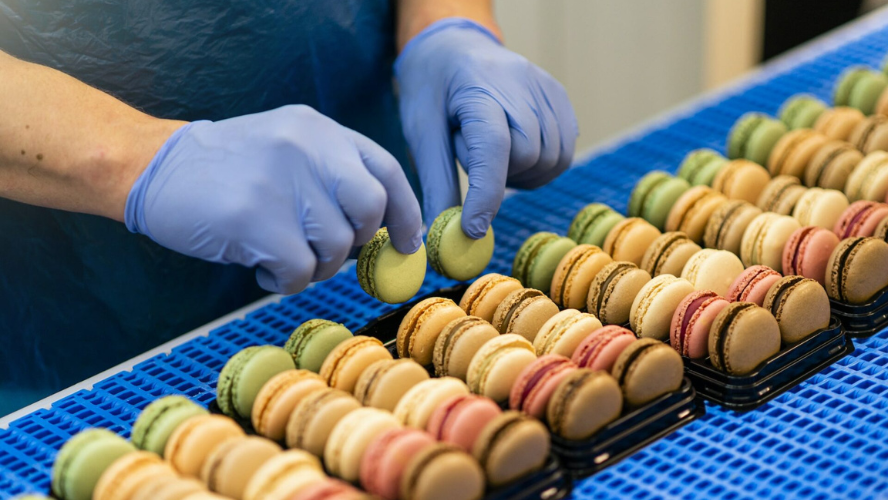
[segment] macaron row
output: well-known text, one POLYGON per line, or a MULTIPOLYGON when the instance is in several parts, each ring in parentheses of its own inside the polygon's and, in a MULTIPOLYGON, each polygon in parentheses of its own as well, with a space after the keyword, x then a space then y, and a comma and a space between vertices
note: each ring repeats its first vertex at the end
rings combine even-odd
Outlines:
POLYGON ((463 281, 476 277, 487 267, 493 254, 495 240, 493 228, 489 228, 485 236, 478 239, 469 238, 463 231, 461 222, 462 206, 456 206, 443 211, 433 222, 429 229, 425 244, 414 254, 403 254, 397 251, 391 241, 387 228, 381 228, 370 241, 362 246, 356 266, 356 272, 359 284, 368 295, 386 303, 401 303, 409 300, 416 295, 424 281, 427 263, 438 273, 448 278, 463 281))

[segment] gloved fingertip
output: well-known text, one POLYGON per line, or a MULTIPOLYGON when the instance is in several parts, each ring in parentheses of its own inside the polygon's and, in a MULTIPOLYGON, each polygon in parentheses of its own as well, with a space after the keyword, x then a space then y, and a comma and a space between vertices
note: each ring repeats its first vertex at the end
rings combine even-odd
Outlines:
POLYGON ((481 239, 486 235, 490 226, 491 220, 483 215, 479 215, 472 217, 462 217, 462 228, 464 233, 469 237, 473 239, 481 239))
POLYGON ((393 245, 397 251, 403 254, 412 254, 419 250, 423 242, 421 231, 417 231, 409 237, 405 237, 400 234, 391 234, 392 242, 393 245))

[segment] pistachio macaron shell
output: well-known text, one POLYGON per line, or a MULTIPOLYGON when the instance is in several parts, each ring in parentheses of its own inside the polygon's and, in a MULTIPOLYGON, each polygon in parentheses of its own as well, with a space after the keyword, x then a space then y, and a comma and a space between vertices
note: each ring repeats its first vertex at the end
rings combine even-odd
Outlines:
POLYGON ((684 374, 684 366, 680 355, 666 343, 651 338, 637 340, 624 349, 616 361, 612 370, 612 374, 621 387, 624 401, 629 408, 639 407, 665 394, 678 390, 681 385, 684 374))
POLYGON ((676 202, 671 209, 665 225, 665 231, 681 231, 698 244, 702 242, 706 226, 711 216, 728 199, 724 195, 706 186, 696 186, 685 192, 676 202))
POLYGON ((550 292, 550 296, 557 306, 565 308, 585 309, 586 300, 591 283, 598 272, 606 265, 614 261, 610 256, 598 247, 592 245, 580 244, 573 248, 562 258, 553 276, 550 292))
POLYGON ((639 268, 631 262, 613 262, 602 269, 596 276, 591 286, 587 300, 587 311, 594 315, 604 324, 611 324, 622 325, 629 321, 633 301, 639 292, 652 278, 648 272, 639 268))
POLYGON ((529 237, 516 253, 512 269, 512 276, 521 281, 524 286, 540 290, 545 293, 549 292, 553 276, 558 265, 564 255, 576 246, 576 242, 569 238, 559 236, 553 233, 540 232, 529 237))
POLYGON ((787 100, 781 108, 779 115, 780 118, 787 126, 791 130, 807 128, 812 128, 817 119, 827 109, 827 105, 818 99, 812 96, 804 94, 799 94, 787 100))
POLYGON ((414 254, 402 254, 395 249, 390 240, 387 228, 381 228, 376 234, 373 239, 362 247, 356 267, 357 278, 362 289, 369 295, 381 301, 392 304, 405 302, 414 296, 420 289, 425 277, 427 262, 426 249, 423 244, 414 254))
POLYGON ((782 122, 762 113, 747 113, 737 120, 729 133, 727 146, 728 158, 733 159, 745 158, 760 165, 765 165, 772 150, 776 143, 787 131, 786 125, 782 122))
POLYGON ((824 143, 810 159, 805 171, 804 182, 806 186, 838 190, 843 191, 849 176, 854 169, 862 160, 864 156, 861 152, 847 142, 834 139, 824 143))
POLYGON ((867 117, 860 110, 846 106, 838 106, 828 109, 822 113, 815 123, 813 129, 832 139, 846 141, 855 127, 867 117))
POLYGON ((691 186, 699 186, 697 185, 711 186, 715 177, 728 160, 719 153, 710 149, 704 148, 691 151, 685 157, 679 167, 677 176, 689 182, 691 186))
POLYGON ((433 362, 436 376, 452 376, 462 380, 466 379, 469 365, 474 354, 488 341, 499 336, 500 332, 485 320, 474 316, 467 316, 463 318, 455 319, 444 328, 436 341, 433 357, 433 362))
MULTIPOLYGON (((704 247, 728 251, 739 255, 743 234, 753 219, 762 213, 761 209, 743 200, 730 200, 719 207, 712 215, 707 223, 703 238, 704 247)), ((680 275, 682 270, 678 270, 670 274, 680 275)))
POLYGON ((564 438, 572 440, 588 439, 605 426, 619 417, 623 407, 623 395, 619 384, 609 373, 581 368, 571 372, 563 378, 549 400, 547 407, 546 418, 552 432, 564 438))
POLYGON ((431 364, 436 340, 445 326, 452 321, 466 316, 466 312, 450 299, 438 297, 432 297, 423 300, 413 306, 403 318, 397 331, 396 344, 398 355, 402 358, 411 358, 423 366, 431 364))
POLYGON ((715 368, 734 375, 745 375, 755 370, 759 365, 779 352, 781 341, 780 329, 776 319, 769 311, 752 303, 744 302, 734 302, 725 307, 716 318, 711 327, 709 339, 709 349, 710 361, 715 368))
POLYGON ((622 221, 625 217, 617 212, 607 205, 599 203, 593 203, 586 206, 577 213, 571 223, 568 233, 569 238, 580 244, 588 244, 602 247, 607 236, 613 226, 622 221))
POLYGON ((313 319, 305 322, 295 329, 283 347, 292 355, 297 369, 305 369, 317 373, 326 357, 339 343, 353 337, 352 332, 342 324, 323 319, 313 319))
POLYGON ((817 281, 799 276, 786 276, 773 285, 766 296, 763 307, 772 313, 778 323, 783 343, 792 344, 800 341, 821 329, 827 328, 830 321, 830 306, 829 299, 823 287, 817 281))
POLYGON ((557 354, 570 358, 581 341, 596 330, 602 327, 602 323, 593 315, 588 313, 582 313, 575 309, 566 309, 553 316, 543 325, 534 340, 533 345, 537 356, 542 356, 548 354, 557 354))
POLYGON ((258 394, 267 381, 282 372, 294 369, 295 365, 291 354, 280 347, 269 345, 247 347, 234 355, 226 364, 220 373, 217 383, 217 403, 221 411, 230 417, 249 419, 252 414, 253 405, 258 394))
POLYGON ((457 205, 446 210, 437 217, 429 229, 427 240, 428 258, 429 263, 434 270, 443 276, 460 281, 468 280, 477 276, 486 268, 492 258, 495 242, 494 231, 492 226, 488 228, 487 233, 480 239, 472 239, 463 232, 461 223, 462 207, 457 205))
POLYGON ((472 453, 481 465, 491 486, 500 486, 540 469, 546 462, 550 449, 550 436, 545 426, 537 420, 516 411, 506 411, 486 424, 476 441, 472 453))
POLYGON ((183 396, 172 395, 160 398, 152 402, 142 410, 132 427, 131 438, 132 443, 139 449, 152 452, 162 456, 168 438, 179 424, 194 416, 209 414, 206 409, 183 396))
POLYGON ((881 94, 888 85, 888 79, 882 74, 862 66, 855 66, 848 69, 839 77, 834 97, 836 106, 848 106, 858 109, 867 116, 874 112, 876 104, 881 94))
POLYGON ((640 337, 657 339, 662 341, 668 338, 673 313, 682 299, 695 290, 693 285, 688 280, 669 275, 661 275, 654 278, 644 285, 633 301, 629 319, 632 330, 640 337))
POLYGON ((794 231, 798 230, 801 226, 797 220, 791 217, 770 213, 763 213, 755 218, 746 229, 741 242, 741 252, 740 256, 744 266, 763 265, 770 267, 778 272, 782 272, 782 256, 785 245, 794 231))
POLYGON ((469 315, 478 317, 488 322, 492 322, 495 311, 499 304, 512 292, 523 288, 520 281, 514 278, 495 273, 490 273, 475 280, 466 290, 458 305, 469 315))
POLYGON ((881 290, 888 286, 888 243, 873 237, 856 237, 843 240, 835 249, 829 259, 826 278, 826 290, 830 297, 841 302, 853 304, 862 304, 870 300, 881 290))
POLYGON ((760 165, 744 159, 737 159, 727 163, 715 178, 712 185, 713 189, 723 194, 730 199, 740 199, 752 203, 756 202, 763 189, 771 179, 767 171, 760 165))
POLYGON ((690 184, 684 179, 676 177, 661 171, 654 171, 645 175, 637 184, 630 197, 628 211, 629 217, 641 217, 658 229, 663 230, 669 211, 677 199, 690 188, 690 184))
POLYGON ((728 290, 737 277, 744 271, 744 266, 740 259, 735 254, 725 250, 706 249, 698 252, 688 261, 681 274, 681 278, 688 280, 696 290, 710 290, 721 296, 727 295, 728 290))
POLYGON ((602 248, 607 253, 616 261, 627 261, 639 265, 647 248, 661 233, 657 228, 641 218, 632 217, 624 220, 614 226, 608 235, 602 248))
POLYGON ((700 250, 700 246, 695 243, 682 232, 667 232, 658 237, 647 249, 641 263, 640 267, 646 271, 652 276, 663 274, 679 275, 690 257, 700 250))
POLYGON ((103 472, 117 459, 137 450, 132 444, 108 430, 95 428, 80 431, 65 443, 56 455, 51 474, 51 491, 57 497, 64 500, 91 500, 95 486, 103 472))

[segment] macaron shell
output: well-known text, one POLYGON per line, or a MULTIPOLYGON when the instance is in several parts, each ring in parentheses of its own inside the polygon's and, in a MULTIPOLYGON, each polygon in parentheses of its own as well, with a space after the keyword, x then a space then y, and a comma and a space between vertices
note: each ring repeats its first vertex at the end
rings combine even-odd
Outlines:
POLYGON ((172 434, 166 444, 164 456, 180 474, 197 478, 206 459, 218 445, 228 439, 243 437, 245 433, 234 421, 229 418, 219 415, 203 415, 194 417, 182 423, 172 434))
POLYGON ((669 176, 663 183, 654 187, 644 199, 641 209, 640 216, 646 220, 659 230, 662 231, 671 208, 679 197, 690 188, 690 184, 686 180, 669 176))
MULTIPOLYGON (((660 343, 646 348, 634 358, 631 346, 624 351, 613 368, 616 373, 619 369, 623 376, 614 376, 618 381, 622 381, 622 386, 624 401, 631 407, 639 407, 665 394, 679 389, 684 375, 684 366, 681 358, 677 352, 664 343, 660 343), (621 369, 621 362, 628 364, 621 369)), ((652 339, 644 339, 636 342, 652 341, 657 342, 652 339)))
POLYGON ((783 262, 783 270, 788 274, 797 274, 817 281, 824 286, 827 267, 830 256, 840 240, 831 230, 819 228, 815 229, 802 228, 794 232, 784 249, 783 262))
POLYGON ((440 404, 452 397, 469 394, 469 387, 461 380, 451 377, 442 377, 421 382, 409 389, 399 401, 394 410, 394 416, 406 426, 424 430, 432 414, 440 404))
POLYGON ((858 149, 865 154, 875 151, 884 151, 888 145, 888 117, 876 114, 868 117, 856 126, 849 137, 848 141, 858 149))
POLYGON ((777 320, 783 343, 790 344, 798 342, 817 331, 828 327, 830 320, 830 302, 825 290, 820 284, 813 280, 790 276, 783 279, 772 287, 764 302, 764 308, 769 310, 777 320))
POLYGON ((662 234, 657 228, 640 218, 628 218, 618 224, 612 229, 604 243, 603 250, 610 255, 616 261, 627 261, 639 265, 648 246, 662 234))
POLYGON ((401 478, 400 489, 401 498, 421 500, 470 500, 482 498, 485 488, 485 480, 484 473, 478 464, 471 456, 455 447, 442 443, 438 443, 422 450, 411 460, 401 478))
POLYGON ((763 304, 765 297, 773 284, 780 280, 782 276, 777 272, 765 266, 757 265, 748 268, 735 279, 725 296, 730 302, 751 302, 760 306, 763 304))
POLYGON ((842 214, 832 229, 837 235, 841 239, 858 236, 871 236, 882 219, 888 216, 888 205, 871 201, 861 200, 851 204, 842 214))
POLYGON ((509 399, 509 405, 511 409, 521 411, 536 418, 541 418, 544 414, 550 397, 562 379, 577 367, 569 358, 559 355, 543 355, 522 370, 512 387, 509 399))
MULTIPOLYGON (((706 301, 701 307, 691 313, 691 317, 687 319, 687 323, 682 350, 679 354, 692 359, 699 359, 708 356, 708 339, 711 326, 717 316, 730 302, 719 297, 714 297, 713 300, 706 301)), ((685 301, 676 309, 670 333, 672 346, 678 351, 680 343, 678 339, 684 318, 679 312, 685 303, 685 301)))
POLYGON ((691 240, 684 233, 676 232, 667 232, 658 237, 647 249, 641 263, 640 267, 648 272, 653 276, 665 274, 679 275, 684 266, 691 256, 702 248, 691 240))
POLYGON ((437 217, 430 228, 427 239, 428 245, 428 261, 435 271, 446 277, 460 281, 468 280, 477 276, 487 267, 493 254, 495 238, 493 228, 489 227, 485 235, 478 239, 471 238, 463 232, 461 223, 462 207, 457 206, 446 210, 437 217))
POLYGON ((616 380, 607 373, 584 369, 580 369, 573 372, 563 379, 549 401, 547 409, 547 419, 553 432, 567 439, 576 440, 588 439, 605 426, 619 417, 623 407, 622 391, 616 380))
POLYGON ((767 171, 760 165, 741 159, 730 161, 713 180, 713 189, 722 193, 730 199, 739 199, 755 203, 764 188, 771 179, 767 171))
POLYGON ((708 221, 712 215, 727 199, 724 195, 704 186, 697 186, 687 191, 673 206, 666 223, 666 231, 681 231, 685 233, 695 242, 701 243, 708 221))
POLYGON ((351 331, 341 324, 326 320, 314 319, 304 323, 294 330, 284 347, 292 355, 297 369, 305 369, 317 373, 328 354, 340 343, 352 337, 351 331))
POLYGON ((421 365, 412 360, 405 359, 377 361, 366 369, 359 378, 356 387, 355 395, 364 405, 389 411, 393 411, 400 399, 413 387, 430 378, 427 370, 421 365))
POLYGON ((205 462, 201 471, 201 478, 210 490, 227 497, 240 500, 249 481, 255 473, 263 464, 276 455, 282 452, 280 446, 267 439, 253 436, 233 439, 219 445, 210 455, 205 462))
POLYGON ((81 431, 75 435, 64 444, 57 454, 53 465, 51 481, 51 490, 54 495, 65 500, 91 500, 96 484, 105 470, 120 457, 136 451, 135 447, 129 442, 107 430, 94 428, 81 431))
POLYGON ((587 336, 602 326, 601 322, 592 314, 584 313, 572 309, 568 309, 557 314, 548 320, 541 328, 534 341, 534 346, 537 356, 548 354, 557 354, 567 357, 571 356, 581 341, 587 336))
POLYGON ((144 486, 156 478, 177 476, 175 472, 170 465, 162 461, 158 455, 143 451, 137 451, 120 457, 104 470, 96 485, 92 496, 93 500, 115 500, 128 499, 144 486))
POLYGON ((716 358, 719 344, 724 344, 723 366, 715 366, 731 374, 744 375, 756 369, 759 365, 779 352, 781 340, 780 330, 776 320, 771 313, 763 308, 754 305, 733 316, 735 309, 748 303, 738 302, 724 308, 713 323, 710 333, 709 342, 710 359, 716 358), (725 334, 724 340, 719 339, 725 334))
POLYGON ((610 372, 616 360, 625 348, 636 340, 634 333, 616 325, 610 325, 597 330, 585 338, 578 346, 571 358, 573 362, 583 368, 610 372))
POLYGON ((526 292, 533 289, 524 289, 515 292, 505 299, 495 314, 493 326, 498 328, 504 334, 518 334, 532 342, 543 324, 559 312, 558 306, 540 291, 536 290, 539 294, 528 298, 526 292), (504 324, 507 318, 509 324, 504 324))
POLYGON ((802 226, 816 226, 830 229, 834 227, 844 211, 849 205, 848 199, 842 192, 833 190, 826 190, 819 188, 810 188, 798 201, 792 215, 797 219, 802 226))
POLYGON ((478 437, 488 422, 502 414, 502 410, 492 399, 474 395, 467 396, 457 396, 441 404, 430 417, 427 428, 430 433, 442 441, 453 444, 470 453, 478 437))
MULTIPOLYGON (((239 417, 250 418, 255 400, 262 387, 277 374, 295 368, 292 356, 285 350, 275 346, 266 345, 245 349, 242 355, 236 355, 228 362, 232 364, 229 378, 226 374, 227 365, 220 374, 218 383, 219 389, 219 399, 225 400, 224 394, 228 394, 234 411, 239 417)), ((219 408, 226 409, 221 403, 219 408)))
POLYGON ((686 280, 669 275, 661 275, 647 283, 638 294, 633 302, 630 317, 630 323, 637 336, 664 340, 668 338, 673 313, 683 298, 694 291, 694 286, 686 280))
POLYGON ((868 153, 849 176, 844 191, 851 202, 862 200, 883 201, 888 193, 888 152, 882 151, 868 153))
POLYGON ((552 280, 550 296, 555 303, 561 307, 580 309, 584 309, 590 285, 597 274, 602 268, 613 261, 611 257, 596 246, 580 244, 567 253, 561 260, 552 280))
POLYGON ((822 145, 809 161, 804 177, 805 185, 809 187, 818 187, 843 191, 850 174, 863 158, 863 154, 845 141, 831 140, 822 145))
POLYGON ((744 234, 741 245, 741 258, 744 265, 748 267, 759 264, 768 266, 778 272, 782 272, 782 256, 784 247, 792 233, 801 227, 799 223, 791 217, 767 213, 763 213, 752 221, 744 234))
POLYGON ((615 324, 622 325, 629 321, 632 303, 637 294, 651 279, 650 274, 646 271, 636 268, 634 264, 616 262, 602 269, 594 280, 587 298, 587 310, 598 317, 603 324, 615 324))
POLYGON ((536 358, 532 344, 520 335, 512 334, 504 334, 485 343, 472 359, 467 376, 467 382, 472 392, 486 396, 498 402, 507 399, 512 386, 519 373, 536 358))
POLYGON ((625 219, 624 216, 612 210, 611 210, 597 219, 594 223, 589 225, 581 234, 580 238, 576 242, 582 244, 588 244, 600 247, 603 247, 607 236, 613 228, 616 225, 625 219))
POLYGON ((553 276, 558 265, 561 260, 570 250, 577 245, 574 241, 568 238, 559 238, 544 246, 539 251, 529 264, 526 287, 538 289, 548 294, 551 285, 553 276))
POLYGON ((848 139, 857 124, 864 120, 866 116, 859 110, 846 106, 839 105, 823 112, 818 118, 814 125, 813 129, 832 139, 844 141, 848 139))
POLYGON ((544 465, 550 450, 550 440, 548 431, 538 420, 527 417, 518 417, 514 411, 507 411, 489 423, 479 437, 473 450, 473 454, 485 470, 488 481, 491 486, 499 486, 539 469, 544 465))
POLYGON ((786 125, 775 119, 768 118, 762 121, 752 132, 747 140, 744 158, 760 165, 766 164, 771 152, 778 141, 787 131, 786 125))
POLYGON ((392 359, 392 355, 382 344, 378 339, 364 336, 357 336, 339 344, 329 355, 322 366, 320 374, 330 387, 352 393, 358 378, 363 371, 374 362, 385 359, 392 359))
POLYGON ((182 396, 173 395, 158 399, 146 406, 140 414, 133 426, 132 433, 132 442, 138 448, 163 456, 164 448, 169 437, 179 424, 194 416, 208 414, 207 410, 201 406, 182 396))
POLYGON ((830 297, 845 303, 860 304, 867 302, 877 293, 888 285, 888 243, 874 238, 850 238, 842 241, 834 250, 828 263, 828 272, 826 276, 826 289, 830 297))
POLYGON ((265 462, 255 472, 245 488, 244 495, 244 500, 286 500, 310 485, 326 479, 320 463, 316 457, 302 450, 288 450, 278 454, 265 462))
POLYGON ((360 285, 365 292, 381 301, 389 303, 402 303, 413 297, 419 290, 424 280, 427 264, 426 245, 422 245, 414 254, 402 254, 395 249, 390 240, 387 228, 383 227, 377 231, 373 239, 362 247, 356 267, 356 273, 360 285))
POLYGON ((400 481, 404 471, 412 458, 423 449, 433 445, 436 441, 427 433, 413 429, 393 429, 382 434, 369 444, 362 458, 360 470, 360 483, 369 492, 388 500, 397 500, 400 487, 400 481))
MULTIPOLYGON (((739 256, 743 233, 755 217, 762 213, 761 209, 742 200, 734 200, 724 204, 713 213, 707 224, 703 240, 706 247, 728 251, 739 256)), ((680 275, 683 267, 669 274, 680 275)))
POLYGON ((178 477, 164 477, 160 478, 156 478, 149 484, 143 487, 131 497, 131 500, 181 500, 194 493, 206 492, 206 487, 199 481, 195 479, 189 479, 178 477))
POLYGON ((743 264, 735 254, 724 250, 705 249, 699 252, 689 260, 681 274, 682 278, 688 280, 696 290, 711 290, 720 295, 726 295, 731 285, 744 270, 743 264))
POLYGON ((254 428, 258 434, 274 441, 281 441, 285 436, 287 422, 293 409, 307 394, 327 387, 326 383, 318 376, 306 370, 292 370, 280 373, 269 381, 258 394, 254 404, 251 420, 254 428))
POLYGON ((434 297, 422 301, 415 305, 402 320, 397 333, 397 349, 401 358, 409 357, 424 366, 432 363, 433 352, 435 343, 443 328, 452 321, 466 316, 466 312, 450 299, 434 297))
POLYGON ((328 389, 310 393, 295 407, 288 420, 286 442, 288 448, 300 448, 315 456, 323 456, 326 443, 334 427, 344 416, 361 407, 360 402, 349 394, 343 391, 334 389, 328 389))
POLYGON ((389 412, 372 408, 360 408, 343 417, 334 427, 326 444, 324 452, 324 462, 329 472, 334 475, 350 482, 356 482, 359 478, 359 472, 361 460, 366 449, 377 436, 388 430, 400 428, 402 424, 396 417, 389 412))
POLYGON ((466 379, 469 365, 474 354, 488 341, 501 335, 493 326, 482 320, 473 321, 471 316, 455 320, 448 325, 437 339, 433 358, 436 376, 452 376, 462 380, 466 379), (458 325, 468 322, 467 326, 459 327, 458 325))
POLYGON ((788 132, 776 144, 769 157, 767 166, 772 176, 781 175, 789 175, 801 178, 810 159, 828 138, 818 132, 808 129, 799 129, 788 132))
POLYGON ((468 315, 479 317, 491 323, 497 307, 511 292, 524 288, 518 279, 498 274, 490 273, 477 279, 466 291, 458 304, 468 315))

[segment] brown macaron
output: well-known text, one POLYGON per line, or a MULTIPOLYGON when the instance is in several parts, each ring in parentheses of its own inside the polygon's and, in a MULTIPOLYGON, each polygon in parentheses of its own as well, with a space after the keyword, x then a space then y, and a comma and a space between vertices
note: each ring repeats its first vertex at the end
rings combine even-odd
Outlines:
POLYGON ((517 411, 506 411, 486 424, 477 439, 473 448, 473 454, 484 470, 491 486, 500 486, 540 469, 546 462, 550 448, 550 439, 548 431, 538 420, 517 411))
POLYGON ((776 319, 769 311, 751 302, 734 302, 725 307, 714 320, 710 330, 709 347, 710 362, 715 368, 733 375, 745 375, 755 370, 759 365, 779 352, 781 341, 780 329, 776 319))
POLYGON ((763 307, 772 313, 779 326, 783 343, 789 344, 795 343, 807 337, 817 331, 828 327, 830 320, 830 306, 829 299, 823 287, 815 280, 796 275, 784 277, 773 284, 765 297, 763 307))
POLYGON ((848 141, 859 150, 865 154, 875 151, 883 151, 888 149, 888 116, 875 114, 858 123, 850 135, 848 141))
POLYGON ((855 237, 843 240, 833 251, 827 264, 826 281, 826 290, 830 297, 841 302, 853 304, 862 304, 867 302, 888 285, 888 242, 872 237, 855 237))
POLYGON ((631 262, 614 262, 604 267, 597 275, 590 286, 589 293, 587 297, 587 311, 595 316, 604 324, 613 324, 622 325, 629 321, 632 303, 638 293, 652 278, 648 272, 639 268, 631 262))
POLYGON ((838 140, 831 140, 824 143, 811 158, 805 170, 804 181, 806 186, 843 191, 848 178, 853 170, 862 160, 864 156, 861 152, 847 142, 838 140))
POLYGON ((814 125, 813 129, 832 139, 847 141, 856 126, 867 117, 860 110, 846 106, 838 106, 836 107, 827 109, 819 116, 814 125))
POLYGON ((681 385, 684 373, 683 362, 680 355, 666 343, 652 338, 638 339, 625 348, 617 359, 612 370, 612 374, 622 388, 624 401, 630 407, 639 407, 665 394, 678 390, 681 385))
POLYGON ((501 334, 516 333, 532 342, 543 324, 550 318, 559 312, 558 306, 540 290, 525 288, 511 293, 500 303, 495 312, 492 324, 501 334))
POLYGON ((799 178, 803 177, 809 161, 829 138, 819 132, 809 129, 797 129, 787 133, 777 142, 768 160, 768 168, 772 176, 781 175, 791 175, 799 178))

